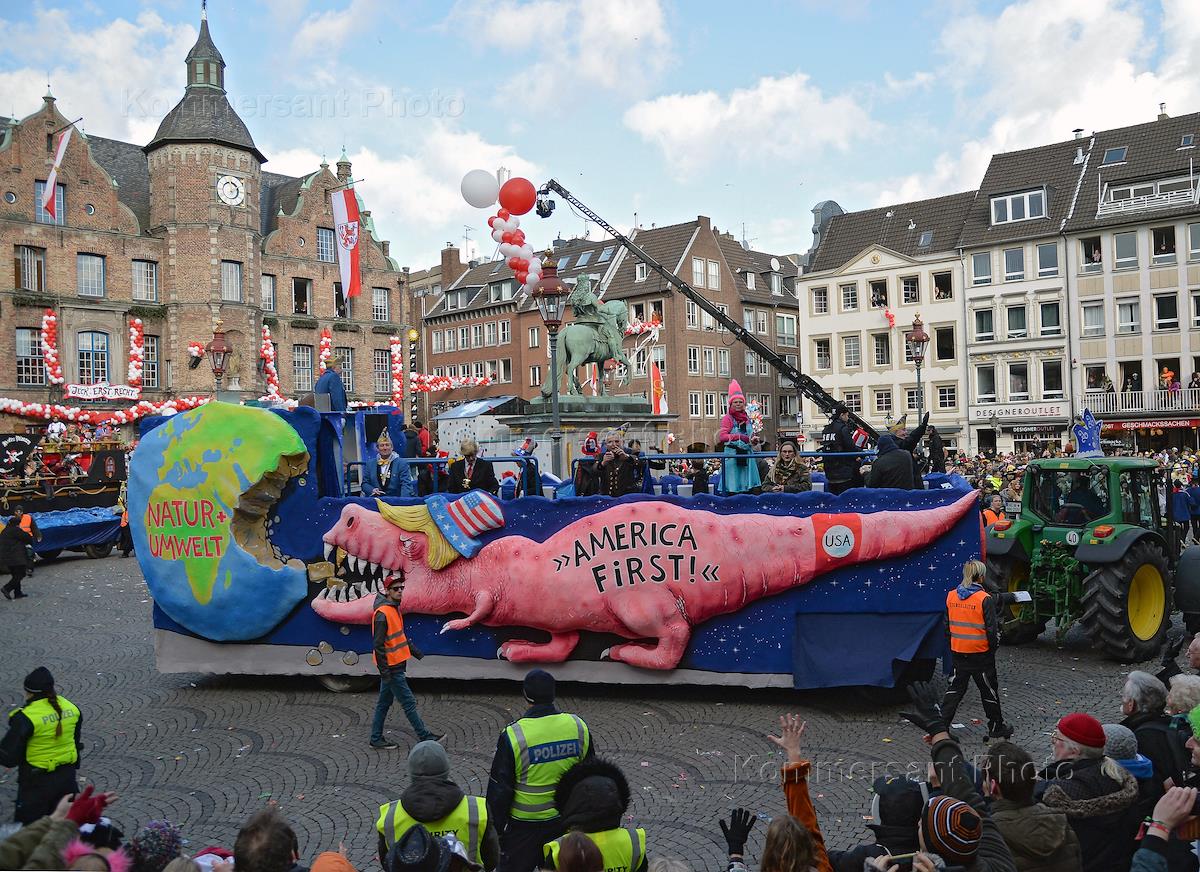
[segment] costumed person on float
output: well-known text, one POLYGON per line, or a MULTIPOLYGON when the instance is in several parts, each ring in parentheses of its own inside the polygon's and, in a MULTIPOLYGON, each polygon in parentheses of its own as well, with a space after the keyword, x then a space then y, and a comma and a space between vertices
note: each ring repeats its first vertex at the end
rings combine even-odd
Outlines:
POLYGON ((377 442, 378 456, 375 462, 368 462, 364 464, 362 491, 363 496, 392 497, 413 496, 413 491, 408 462, 395 453, 391 438, 385 430, 377 442))
POLYGON ((335 355, 330 357, 326 364, 326 369, 319 377, 313 389, 314 395, 327 394, 330 399, 330 412, 345 412, 348 406, 345 385, 339 373, 341 362, 340 358, 335 355))
POLYGON ((728 411, 721 419, 719 440, 724 443, 724 452, 727 457, 741 458, 733 460, 722 460, 721 490, 727 494, 745 493, 761 486, 757 464, 748 458, 760 440, 752 432, 752 423, 746 411, 746 399, 738 381, 734 379, 730 383, 728 391, 728 411))
POLYGON ((599 483, 597 469, 598 462, 602 453, 597 431, 591 431, 587 435, 580 447, 580 462, 576 466, 574 477, 575 496, 593 496, 599 494, 599 483))
POLYGON ((538 464, 535 454, 538 442, 531 437, 527 437, 519 448, 513 451, 514 456, 529 458, 529 462, 521 466, 521 475, 514 492, 514 496, 523 496, 527 495, 538 496, 542 495, 540 475, 538 464))

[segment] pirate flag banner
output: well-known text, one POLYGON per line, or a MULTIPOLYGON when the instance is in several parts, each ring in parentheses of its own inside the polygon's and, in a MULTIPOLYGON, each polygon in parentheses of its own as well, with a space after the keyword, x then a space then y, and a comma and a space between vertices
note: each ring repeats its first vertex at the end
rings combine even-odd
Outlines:
POLYGON ((360 218, 356 196, 353 187, 346 187, 332 192, 332 204, 335 226, 335 234, 338 260, 344 297, 348 299, 358 296, 361 292, 359 245, 360 218))
POLYGON ((0 434, 0 477, 10 477, 22 474, 26 463, 37 444, 39 437, 22 434, 0 434))

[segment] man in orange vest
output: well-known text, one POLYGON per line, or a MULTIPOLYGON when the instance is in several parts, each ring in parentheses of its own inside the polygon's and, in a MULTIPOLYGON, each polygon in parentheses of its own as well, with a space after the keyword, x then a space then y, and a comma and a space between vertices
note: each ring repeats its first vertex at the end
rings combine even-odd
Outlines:
POLYGON ((401 608, 404 578, 403 572, 398 572, 385 578, 385 594, 375 607, 373 621, 373 656, 381 678, 379 695, 373 721, 370 744, 373 748, 389 750, 399 748, 398 744, 384 738, 383 732, 386 716, 394 700, 399 701, 420 741, 430 740, 441 741, 445 734, 435 734, 428 729, 418 713, 416 700, 406 680, 406 665, 411 656, 421 660, 424 656, 406 636, 401 608))
POLYGON ((988 721, 989 738, 1007 739, 1013 734, 1013 728, 1004 722, 1000 705, 994 655, 999 641, 998 600, 981 587, 987 570, 981 561, 972 560, 965 563, 962 583, 947 594, 947 632, 953 659, 953 672, 941 707, 946 723, 950 724, 969 684, 973 680, 979 690, 983 708, 988 721))
POLYGON ((996 523, 997 521, 1006 519, 1006 514, 1004 511, 1004 501, 1002 496, 998 494, 993 494, 990 500, 990 507, 983 510, 983 515, 985 526, 990 526, 996 523))

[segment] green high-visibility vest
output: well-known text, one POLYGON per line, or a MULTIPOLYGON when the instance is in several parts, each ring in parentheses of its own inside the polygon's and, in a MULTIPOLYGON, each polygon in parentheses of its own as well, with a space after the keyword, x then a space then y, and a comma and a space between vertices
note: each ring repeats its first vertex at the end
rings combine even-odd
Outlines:
POLYGON ((554 792, 562 776, 586 755, 591 740, 587 725, 575 715, 559 713, 542 717, 522 718, 505 729, 515 757, 515 789, 511 812, 512 819, 531 821, 553 819, 557 814, 554 803, 554 792))
POLYGON ((418 821, 407 813, 399 800, 381 805, 379 817, 376 824, 377 830, 384 838, 389 849, 412 827, 419 824, 425 827, 433 836, 438 837, 453 833, 466 848, 468 856, 476 863, 483 864, 481 852, 483 839, 488 823, 488 815, 485 799, 475 796, 465 796, 450 814, 438 821, 418 821))
POLYGON ((33 734, 27 743, 25 755, 27 764, 35 768, 51 771, 62 765, 78 763, 78 755, 75 743, 75 730, 80 714, 79 709, 66 698, 59 696, 57 700, 61 709, 62 735, 56 735, 56 729, 60 719, 59 715, 45 698, 35 700, 11 713, 22 712, 33 724, 33 734))
MULTIPOLYGON (((635 872, 646 853, 646 834, 643 828, 626 827, 585 834, 598 848, 602 856, 604 872, 635 872)), ((544 855, 553 864, 552 868, 557 869, 559 853, 564 836, 546 844, 544 848, 544 855)))

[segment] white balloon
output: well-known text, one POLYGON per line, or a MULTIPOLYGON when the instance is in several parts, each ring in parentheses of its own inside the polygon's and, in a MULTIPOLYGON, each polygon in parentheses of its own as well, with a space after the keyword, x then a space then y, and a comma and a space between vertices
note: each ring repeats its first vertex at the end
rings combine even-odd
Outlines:
POLYGON ((513 230, 517 230, 520 226, 520 221, 518 216, 512 215, 507 222, 509 226, 508 229, 513 230))
POLYGON ((468 204, 477 208, 487 208, 496 203, 499 191, 499 184, 494 174, 482 169, 475 169, 467 173, 463 178, 460 187, 462 195, 468 204))
POLYGON ((528 244, 520 246, 521 256, 533 262, 534 256, 533 248, 528 244))
POLYGON ((500 229, 494 229, 491 234, 492 237, 495 242, 500 243, 502 240, 503 233, 504 231, 500 229))

